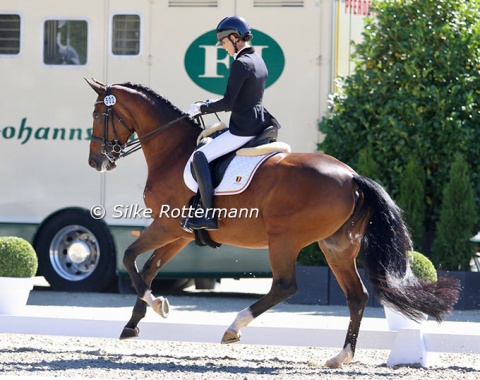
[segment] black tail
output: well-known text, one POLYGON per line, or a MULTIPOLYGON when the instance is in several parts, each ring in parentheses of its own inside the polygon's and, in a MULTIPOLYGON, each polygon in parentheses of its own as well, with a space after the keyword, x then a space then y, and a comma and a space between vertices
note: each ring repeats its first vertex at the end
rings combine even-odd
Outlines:
POLYGON ((386 304, 412 319, 419 320, 423 314, 428 314, 440 322, 452 309, 459 297, 459 281, 445 276, 434 282, 430 282, 417 279, 409 270, 407 251, 413 248, 408 230, 403 220, 401 211, 385 190, 377 183, 371 179, 355 175, 354 180, 363 194, 363 202, 360 212, 370 216, 362 242, 362 261, 368 279, 372 285, 375 294, 382 304, 386 304))

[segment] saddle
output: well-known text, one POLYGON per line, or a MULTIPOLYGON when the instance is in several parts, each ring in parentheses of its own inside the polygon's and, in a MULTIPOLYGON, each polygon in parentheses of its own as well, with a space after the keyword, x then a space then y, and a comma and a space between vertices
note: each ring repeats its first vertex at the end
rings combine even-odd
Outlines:
MULTIPOLYGON (((225 173, 235 156, 239 155, 252 156, 254 155, 252 151, 248 151, 249 149, 277 142, 278 132, 279 127, 281 126, 273 125, 268 127, 259 135, 239 149, 210 162, 210 167, 214 188, 218 187, 224 177, 225 173)), ((214 139, 228 130, 226 126, 223 128, 217 129, 212 133, 205 136, 214 139)), ((197 147, 196 150, 209 142, 204 138, 197 147)), ((196 178, 192 170, 192 175, 196 181, 196 178)), ((259 151, 259 155, 266 154, 259 151)), ((205 133, 208 129, 204 131, 205 133)))
MULTIPOLYGON (((290 148, 286 143, 277 142, 278 132, 280 126, 274 118, 272 125, 268 127, 259 135, 237 150, 227 154, 209 163, 212 176, 213 187, 217 189, 220 187, 230 165, 236 157, 238 160, 241 155, 246 160, 253 162, 245 165, 250 179, 242 187, 241 191, 226 191, 222 193, 215 193, 219 195, 235 194, 242 191, 247 187, 257 168, 269 157, 280 152, 290 152, 290 148)), ((224 123, 219 123, 205 130, 201 133, 197 142, 197 149, 207 144, 216 137, 227 131, 227 127, 224 123)), ((217 248, 222 245, 212 240, 207 230, 202 229, 194 231, 196 245, 217 248)), ((198 191, 190 200, 190 206, 196 208, 201 201, 198 191)), ((190 168, 191 175, 196 182, 194 171, 190 168)))

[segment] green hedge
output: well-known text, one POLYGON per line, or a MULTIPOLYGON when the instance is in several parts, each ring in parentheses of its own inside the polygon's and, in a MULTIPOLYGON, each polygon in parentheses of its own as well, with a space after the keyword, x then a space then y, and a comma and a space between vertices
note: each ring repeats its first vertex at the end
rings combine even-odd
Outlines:
MULTIPOLYGON (((407 0, 403 1, 375 1, 371 9, 377 16, 367 20, 363 35, 363 42, 355 45, 356 72, 348 78, 339 79, 339 92, 332 95, 328 114, 319 124, 319 128, 327 136, 318 148, 358 169, 359 153, 366 148, 370 150, 377 167, 381 169, 381 182, 395 199, 399 196, 402 179, 409 157, 414 155, 425 176, 425 200, 426 210, 425 229, 434 232, 444 187, 448 180, 449 169, 455 153, 462 153, 472 168, 480 168, 480 1, 454 0, 407 0)), ((480 203, 480 173, 476 170, 471 175, 477 208, 480 203)))
POLYGON ((437 235, 432 247, 432 259, 439 268, 451 270, 470 270, 470 262, 475 252, 474 244, 469 240, 475 233, 475 227, 477 220, 477 215, 475 208, 473 189, 470 179, 470 173, 468 165, 462 155, 457 154, 450 170, 450 178, 443 191, 443 196, 442 203, 440 207, 440 217, 436 227, 437 235))

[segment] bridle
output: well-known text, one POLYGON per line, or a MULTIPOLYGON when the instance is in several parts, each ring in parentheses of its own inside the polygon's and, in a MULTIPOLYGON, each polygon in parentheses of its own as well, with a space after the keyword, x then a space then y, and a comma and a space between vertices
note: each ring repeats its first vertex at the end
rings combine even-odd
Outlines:
POLYGON ((128 127, 126 123, 121 119, 116 111, 113 107, 116 103, 116 97, 111 94, 111 86, 106 86, 106 95, 103 100, 95 102, 95 105, 105 103, 105 110, 103 114, 104 122, 103 137, 91 136, 89 140, 103 144, 102 145, 102 152, 112 164, 116 162, 119 159, 127 156, 141 149, 141 144, 151 139, 156 135, 170 127, 181 120, 189 117, 189 115, 185 114, 177 118, 162 126, 147 133, 140 138, 131 139, 123 144, 119 143, 115 126, 115 119, 117 119, 120 124, 129 131, 130 135, 134 134, 135 130, 128 127), (113 134, 113 140, 108 140, 108 134, 109 122, 111 122, 113 134))

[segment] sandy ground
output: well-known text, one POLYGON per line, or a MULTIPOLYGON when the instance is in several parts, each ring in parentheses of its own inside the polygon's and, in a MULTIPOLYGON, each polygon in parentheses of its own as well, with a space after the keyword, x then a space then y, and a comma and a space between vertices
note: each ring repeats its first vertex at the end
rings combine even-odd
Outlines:
POLYGON ((222 345, 218 344, 136 340, 122 341, 111 339, 0 334, 0 378, 40 378, 44 379, 63 378, 92 379, 220 379, 224 380, 233 379, 317 379, 321 378, 336 379, 394 379, 471 380, 480 378, 480 355, 466 354, 442 354, 441 366, 427 369, 411 366, 387 367, 388 350, 359 350, 353 362, 345 365, 342 369, 329 369, 324 366, 325 360, 337 353, 337 349, 252 345, 222 345))

